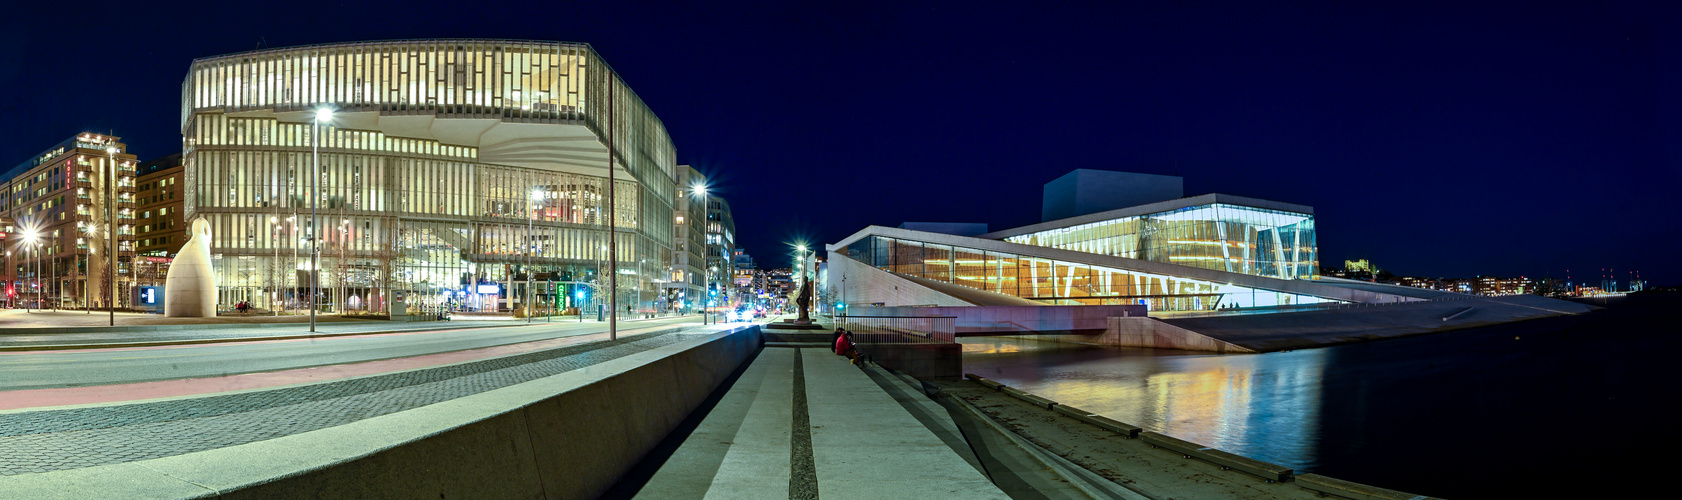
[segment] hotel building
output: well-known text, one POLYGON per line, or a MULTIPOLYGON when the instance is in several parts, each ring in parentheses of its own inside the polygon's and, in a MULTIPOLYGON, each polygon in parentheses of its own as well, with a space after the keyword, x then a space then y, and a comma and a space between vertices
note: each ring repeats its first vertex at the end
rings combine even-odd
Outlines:
POLYGON ((605 304, 606 273, 617 273, 621 304, 651 304, 672 257, 675 152, 662 122, 587 44, 489 39, 440 39, 342 43, 263 50, 195 59, 183 84, 181 123, 184 138, 182 191, 184 219, 205 218, 214 236, 211 245, 222 305, 246 300, 258 307, 295 307, 308 298, 311 240, 320 241, 319 277, 326 309, 385 315, 394 301, 424 308, 448 305, 500 311, 522 305, 527 277, 536 277, 538 302, 559 307, 605 304), (617 269, 608 269, 609 221, 616 227, 617 269), (312 130, 321 109, 332 110, 331 118, 312 130), (312 148, 319 146, 319 171, 312 175, 312 148))
POLYGON ((669 280, 662 285, 665 293, 664 302, 669 309, 688 312, 698 309, 701 299, 704 295, 706 271, 705 254, 707 248, 706 225, 702 223, 706 218, 701 195, 695 192, 696 186, 706 186, 706 178, 690 165, 678 165, 676 178, 677 188, 674 198, 673 248, 669 280))
POLYGON ((5 230, 5 278, 7 302, 15 306, 71 308, 104 307, 112 301, 111 280, 116 279, 116 305, 126 308, 132 282, 129 265, 134 257, 134 229, 136 159, 118 137, 84 132, 43 151, 7 172, 0 196, 4 216, 9 222, 5 230), (109 267, 112 243, 117 247, 117 268, 109 267), (112 222, 115 226, 115 242, 110 238, 112 222))

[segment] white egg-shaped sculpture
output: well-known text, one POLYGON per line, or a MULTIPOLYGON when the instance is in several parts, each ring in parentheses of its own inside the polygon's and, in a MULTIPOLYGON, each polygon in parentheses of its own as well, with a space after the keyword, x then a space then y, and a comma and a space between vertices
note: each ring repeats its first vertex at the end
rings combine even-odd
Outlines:
POLYGON ((165 317, 216 317, 217 289, 211 259, 210 248, 211 236, 209 223, 200 217, 192 222, 189 239, 171 264, 166 277, 165 290, 165 317))

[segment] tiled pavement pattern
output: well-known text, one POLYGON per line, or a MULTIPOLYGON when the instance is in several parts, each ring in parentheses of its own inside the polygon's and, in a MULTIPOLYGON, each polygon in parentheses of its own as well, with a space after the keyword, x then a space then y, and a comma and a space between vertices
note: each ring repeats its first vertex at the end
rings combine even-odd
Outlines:
POLYGON ((0 475, 18 475, 150 459, 248 443, 325 428, 427 405, 553 375, 684 340, 673 328, 630 337, 430 369, 264 391, 126 405, 0 414, 0 475))
MULTIPOLYGON (((131 332, 54 333, 50 334, 32 333, 29 328, 13 328, 0 335, 0 347, 35 347, 71 344, 75 345, 128 344, 138 341, 155 342, 212 339, 242 339, 261 340, 266 337, 308 335, 305 324, 288 324, 284 327, 262 328, 237 327, 226 328, 166 330, 146 333, 138 338, 131 332)), ((368 321, 352 323, 322 323, 318 328, 321 334, 332 334, 495 327, 526 326, 524 322, 502 321, 466 321, 445 323, 431 322, 397 323, 368 321)))

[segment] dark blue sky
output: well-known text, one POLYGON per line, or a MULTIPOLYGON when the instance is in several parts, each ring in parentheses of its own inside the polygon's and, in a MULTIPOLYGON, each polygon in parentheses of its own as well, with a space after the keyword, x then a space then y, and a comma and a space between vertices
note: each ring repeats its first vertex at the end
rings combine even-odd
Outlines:
POLYGON ((1277 2, 1272 5, 1215 7, 1216 2, 1133 2, 1105 8, 1051 8, 1036 3, 786 2, 669 5, 614 2, 402 4, 222 2, 165 8, 128 2, 112 5, 50 3, 9 11, 0 24, 0 164, 10 166, 80 130, 113 130, 145 159, 179 150, 179 85, 192 58, 266 47, 389 38, 484 37, 591 42, 664 121, 677 144, 679 160, 715 175, 717 192, 732 199, 743 245, 763 263, 786 264, 790 241, 834 242, 868 224, 893 225, 906 221, 979 221, 1000 229, 1039 221, 1040 185, 1076 167, 1185 175, 1188 194, 1219 192, 1311 205, 1318 211, 1322 262, 1364 257, 1399 274, 1443 276, 1564 274, 1597 279, 1600 268, 1637 269, 1658 285, 1682 282, 1677 198, 1682 172, 1682 16, 1663 3, 1585 2, 1581 5, 1425 6, 1415 2, 1277 2))

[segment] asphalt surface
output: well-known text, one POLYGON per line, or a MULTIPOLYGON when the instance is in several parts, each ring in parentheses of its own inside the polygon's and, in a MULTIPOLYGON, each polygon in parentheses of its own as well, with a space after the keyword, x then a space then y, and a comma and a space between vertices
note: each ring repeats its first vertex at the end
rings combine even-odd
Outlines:
MULTIPOLYGON (((279 341, 225 343, 121 349, 96 349, 0 353, 0 391, 72 387, 220 376, 407 357, 606 332, 606 323, 538 323, 516 326, 511 322, 498 322, 506 327, 443 330, 385 335, 330 337, 279 341)), ((700 324, 696 316, 619 323, 622 330, 700 324)), ((244 329, 228 335, 275 335, 270 329, 244 329)), ((348 325, 376 331, 391 330, 392 324, 348 325)), ((200 338, 211 331, 171 332, 200 338)), ((60 342, 78 334, 53 334, 60 342)), ((146 341, 154 338, 166 332, 147 333, 146 341)))

